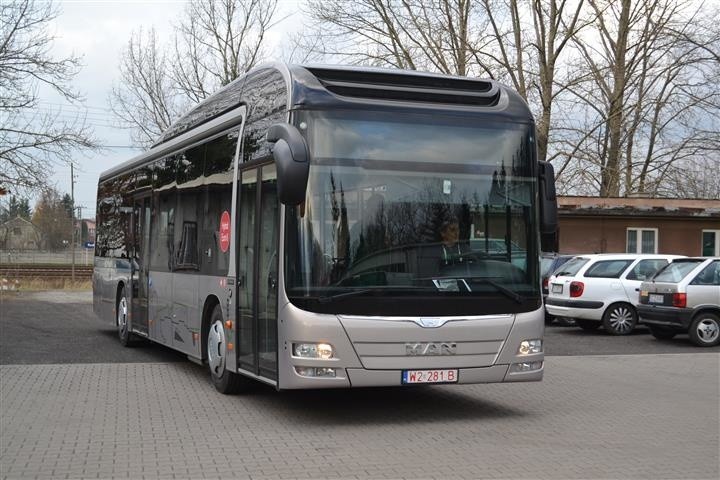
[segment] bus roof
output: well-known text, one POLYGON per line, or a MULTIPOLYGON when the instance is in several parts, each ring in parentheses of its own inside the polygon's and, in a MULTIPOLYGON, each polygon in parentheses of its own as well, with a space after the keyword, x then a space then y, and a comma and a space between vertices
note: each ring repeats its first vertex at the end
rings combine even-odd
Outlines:
POLYGON ((99 179, 103 180, 142 164, 144 160, 154 157, 153 152, 161 153, 194 129, 214 123, 220 128, 228 122, 217 121, 241 105, 249 106, 268 90, 271 76, 283 83, 282 102, 285 109, 393 109, 404 108, 429 111, 436 114, 439 110, 450 112, 484 113, 500 120, 523 122, 532 122, 533 118, 525 101, 514 91, 494 80, 453 76, 410 70, 328 65, 294 65, 275 62, 258 66, 216 92, 175 121, 160 137, 151 150, 101 174, 99 179))

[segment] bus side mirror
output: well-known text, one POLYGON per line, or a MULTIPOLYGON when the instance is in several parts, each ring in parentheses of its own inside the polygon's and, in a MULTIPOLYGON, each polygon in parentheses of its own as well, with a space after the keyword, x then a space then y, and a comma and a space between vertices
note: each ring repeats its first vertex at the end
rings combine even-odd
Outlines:
POLYGON ((300 204, 305 200, 309 169, 309 152, 305 140, 295 126, 285 123, 272 125, 267 132, 267 141, 273 143, 272 152, 276 163, 277 173, 277 188, 279 201, 283 204, 292 206, 300 204))
POLYGON ((558 226, 557 198, 556 194, 554 170, 553 166, 548 162, 539 161, 538 178, 539 187, 540 219, 541 249, 544 251, 558 251, 558 238, 557 234, 558 226))

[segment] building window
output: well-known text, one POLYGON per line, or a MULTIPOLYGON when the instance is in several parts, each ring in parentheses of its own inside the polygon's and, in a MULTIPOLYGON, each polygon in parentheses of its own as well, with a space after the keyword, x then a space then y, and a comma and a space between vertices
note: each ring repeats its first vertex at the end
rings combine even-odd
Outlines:
POLYGON ((22 234, 21 229, 20 227, 14 227, 13 230, 13 235, 18 236, 20 236, 22 234))
POLYGON ((720 256, 720 230, 702 230, 702 237, 701 254, 704 256, 720 256))
POLYGON ((628 228, 627 230, 626 253, 647 253, 652 254, 657 253, 657 244, 658 230, 655 228, 645 229, 647 228, 628 228))

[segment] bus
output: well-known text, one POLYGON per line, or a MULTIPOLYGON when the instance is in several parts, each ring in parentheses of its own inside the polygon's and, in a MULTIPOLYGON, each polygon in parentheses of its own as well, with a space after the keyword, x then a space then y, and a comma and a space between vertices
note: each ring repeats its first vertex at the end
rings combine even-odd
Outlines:
POLYGON ((177 120, 147 152, 102 173, 99 179, 92 307, 97 316, 116 325, 121 345, 144 339, 175 349, 208 369, 212 384, 223 394, 244 391, 258 381, 283 389, 540 381, 544 371, 544 317, 539 269, 541 243, 552 244, 558 222, 552 165, 536 160, 534 119, 521 96, 495 81, 398 70, 334 66, 304 66, 273 63, 257 67, 218 91, 177 120))

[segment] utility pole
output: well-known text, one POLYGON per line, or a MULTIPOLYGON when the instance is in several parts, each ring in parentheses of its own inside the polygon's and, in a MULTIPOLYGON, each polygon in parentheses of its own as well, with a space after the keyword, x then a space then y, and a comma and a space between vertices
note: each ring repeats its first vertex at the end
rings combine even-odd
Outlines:
POLYGON ((71 202, 72 206, 71 211, 71 252, 71 274, 72 282, 75 283, 75 216, 74 193, 74 166, 71 160, 70 166, 71 174, 71 202))

